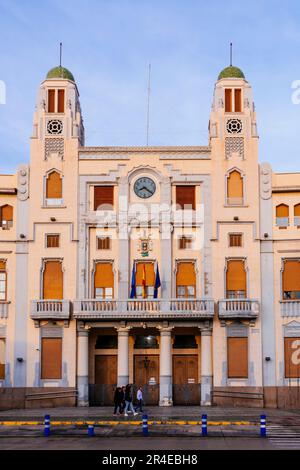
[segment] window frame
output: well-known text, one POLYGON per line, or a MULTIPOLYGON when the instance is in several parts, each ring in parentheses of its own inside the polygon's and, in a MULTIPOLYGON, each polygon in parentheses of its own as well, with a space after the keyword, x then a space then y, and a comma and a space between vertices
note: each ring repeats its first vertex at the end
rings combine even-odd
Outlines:
POLYGON ((232 232, 228 233, 228 246, 231 248, 239 248, 243 247, 243 233, 239 232, 232 232), (240 245, 232 245, 231 242, 231 238, 234 237, 239 237, 241 242, 240 245))
POLYGON ((60 248, 60 234, 58 233, 46 233, 45 236, 45 247, 48 248, 60 248), (51 237, 58 237, 58 245, 56 246, 49 246, 48 243, 48 238, 51 237))

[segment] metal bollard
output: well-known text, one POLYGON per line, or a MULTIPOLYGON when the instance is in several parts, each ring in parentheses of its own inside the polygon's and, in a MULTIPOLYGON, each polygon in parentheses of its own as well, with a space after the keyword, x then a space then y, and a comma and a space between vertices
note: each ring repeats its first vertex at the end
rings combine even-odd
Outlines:
POLYGON ((148 417, 145 413, 142 417, 142 426, 143 434, 144 436, 148 436, 149 435, 148 426, 148 417))
POLYGON ((266 424, 266 415, 261 415, 260 418, 260 437, 266 437, 267 433, 266 424))
POLYGON ((89 437, 93 437, 95 435, 94 428, 94 424, 88 424, 88 435, 89 437))
POLYGON ((50 415, 45 415, 44 420, 44 435, 45 437, 49 437, 50 435, 50 415))
POLYGON ((207 416, 206 414, 202 414, 202 436, 205 437, 208 435, 207 430, 207 416))

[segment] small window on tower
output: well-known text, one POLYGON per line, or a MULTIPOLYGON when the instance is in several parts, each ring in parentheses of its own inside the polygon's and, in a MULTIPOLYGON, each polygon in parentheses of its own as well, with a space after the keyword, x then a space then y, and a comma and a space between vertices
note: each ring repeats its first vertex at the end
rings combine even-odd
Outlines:
POLYGON ((233 234, 229 234, 229 246, 232 247, 241 247, 242 245, 242 234, 232 233, 233 234))
POLYGON ((65 107, 65 91, 61 89, 62 90, 58 90, 58 113, 64 113, 65 107))
POLYGON ((184 235, 180 237, 179 236, 178 242, 179 240, 179 249, 190 249, 192 248, 193 238, 192 236, 188 236, 184 235))
POLYGON ((59 234, 54 234, 48 235, 47 233, 46 238, 46 244, 47 248, 52 248, 59 247, 59 234))
POLYGON ((235 89, 234 92, 235 108, 235 112, 241 112, 242 110, 241 93, 241 89, 235 89))
POLYGON ((55 90, 51 89, 52 90, 48 90, 48 113, 54 113, 55 111, 55 90))
POLYGON ((111 247, 111 238, 108 236, 99 236, 101 237, 97 237, 97 249, 100 250, 109 250, 111 247))
POLYGON ((225 89, 225 112, 232 112, 232 89, 225 89))

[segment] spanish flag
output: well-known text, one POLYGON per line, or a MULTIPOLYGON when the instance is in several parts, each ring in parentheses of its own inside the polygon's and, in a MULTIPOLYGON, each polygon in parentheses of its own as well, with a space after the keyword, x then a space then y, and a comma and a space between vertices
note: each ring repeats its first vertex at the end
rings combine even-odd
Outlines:
POLYGON ((143 264, 143 268, 142 281, 142 292, 143 298, 147 298, 146 283, 146 269, 145 264, 143 264))

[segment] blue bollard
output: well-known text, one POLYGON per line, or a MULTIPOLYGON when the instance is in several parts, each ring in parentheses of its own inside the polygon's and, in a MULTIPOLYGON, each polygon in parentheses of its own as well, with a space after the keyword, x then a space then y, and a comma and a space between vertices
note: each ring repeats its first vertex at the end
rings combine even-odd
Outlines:
POLYGON ((93 424, 89 424, 88 427, 88 435, 89 437, 93 437, 95 435, 94 430, 94 426, 93 424))
POLYGON ((205 437, 208 435, 207 430, 207 416, 206 414, 202 414, 202 425, 201 423, 202 429, 202 436, 205 437))
POLYGON ((144 436, 148 436, 149 435, 148 426, 148 417, 145 413, 142 417, 142 426, 143 434, 144 436))
POLYGON ((260 437, 266 437, 267 433, 266 426, 266 415, 261 415, 260 418, 260 437))
POLYGON ((50 435, 50 415, 45 415, 44 420, 44 435, 45 437, 49 437, 50 435))

